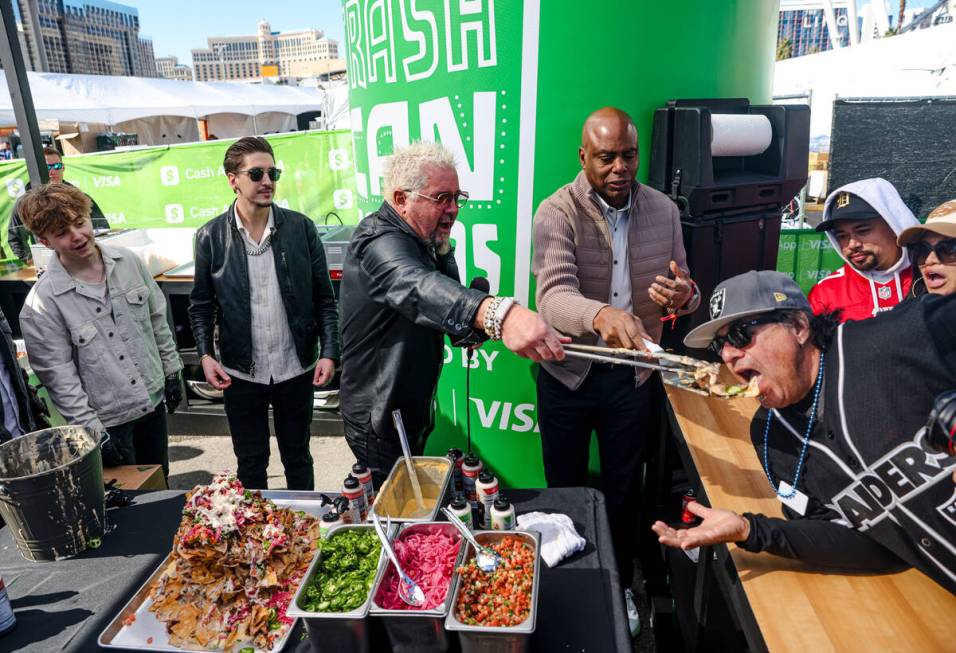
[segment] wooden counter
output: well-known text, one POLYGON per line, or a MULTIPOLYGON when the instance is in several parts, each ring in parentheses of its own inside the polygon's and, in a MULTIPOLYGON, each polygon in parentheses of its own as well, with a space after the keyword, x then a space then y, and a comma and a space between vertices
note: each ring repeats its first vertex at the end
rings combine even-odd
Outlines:
MULTIPOLYGON (((884 575, 848 575, 825 572, 795 561, 764 553, 754 555, 731 545, 729 549, 736 571, 768 650, 822 653, 829 651, 955 651, 956 643, 956 597, 916 570, 884 575)), ((712 399, 667 386, 667 393, 674 416, 700 479, 703 492, 712 507, 782 516, 780 504, 773 494, 749 436, 749 422, 758 405, 755 399, 743 398, 732 400, 712 399)))
POLYGON ((0 282, 19 282, 32 284, 36 282, 37 278, 36 269, 32 266, 27 266, 7 273, 0 276, 0 282))

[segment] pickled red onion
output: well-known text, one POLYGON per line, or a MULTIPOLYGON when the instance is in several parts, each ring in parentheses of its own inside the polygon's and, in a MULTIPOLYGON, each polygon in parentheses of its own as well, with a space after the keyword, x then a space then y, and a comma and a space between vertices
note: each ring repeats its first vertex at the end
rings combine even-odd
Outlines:
MULTIPOLYGON (((437 526, 426 534, 420 531, 400 535, 392 544, 403 570, 419 585, 425 595, 425 604, 419 609, 428 610, 437 607, 445 601, 454 569, 454 564, 461 542, 459 534, 437 526)), ((398 595, 399 578, 394 567, 390 563, 374 601, 382 608, 392 610, 416 609, 404 602, 398 595)))

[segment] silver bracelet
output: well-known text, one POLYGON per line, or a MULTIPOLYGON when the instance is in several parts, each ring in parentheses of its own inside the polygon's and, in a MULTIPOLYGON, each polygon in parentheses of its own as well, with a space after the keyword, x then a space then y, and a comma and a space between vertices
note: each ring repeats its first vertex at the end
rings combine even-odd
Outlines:
POLYGON ((511 297, 503 297, 496 308, 494 315, 495 340, 501 340, 503 333, 502 335, 503 322, 508 312, 516 302, 515 298, 511 297))
POLYGON ((483 321, 483 327, 485 332, 489 339, 495 340, 499 340, 500 336, 496 338, 495 325, 495 315, 498 307, 504 299, 503 297, 494 297, 486 310, 483 321))

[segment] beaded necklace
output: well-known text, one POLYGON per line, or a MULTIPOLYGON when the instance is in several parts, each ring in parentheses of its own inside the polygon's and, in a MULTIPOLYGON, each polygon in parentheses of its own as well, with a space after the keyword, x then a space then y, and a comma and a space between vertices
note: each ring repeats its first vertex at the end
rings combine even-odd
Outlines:
POLYGON ((815 386, 813 399, 810 412, 810 416, 805 431, 803 443, 791 489, 785 493, 781 493, 770 471, 768 457, 768 439, 773 416, 773 410, 769 410, 763 441, 763 465, 766 476, 772 488, 780 498, 787 499, 795 497, 806 454, 808 449, 812 428, 816 419, 816 414, 824 373, 825 354, 821 352, 820 357, 818 375, 815 386))

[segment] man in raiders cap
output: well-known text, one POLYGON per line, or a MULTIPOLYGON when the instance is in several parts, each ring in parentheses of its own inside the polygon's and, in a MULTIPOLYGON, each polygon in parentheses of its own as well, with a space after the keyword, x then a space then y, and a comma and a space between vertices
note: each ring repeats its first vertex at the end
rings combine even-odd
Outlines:
POLYGON ((825 232, 833 246, 845 262, 843 266, 818 282, 808 295, 815 314, 841 310, 842 321, 865 319, 892 308, 906 297, 913 280, 912 269, 906 251, 897 245, 897 238, 902 231, 920 225, 892 185, 881 177, 857 181, 837 189, 826 200, 823 220, 816 229, 825 232))
POLYGON ((802 560, 817 566, 886 573, 912 565, 952 592, 956 590, 956 501, 951 480, 956 458, 936 443, 926 424, 937 396, 956 387, 956 295, 930 296, 906 303, 873 319, 838 324, 832 314, 814 316, 796 283, 785 274, 771 271, 751 272, 723 281, 710 297, 710 320, 691 331, 683 341, 690 347, 711 347, 736 376, 747 383, 756 377, 761 405, 751 423, 751 437, 768 482, 767 490, 779 497, 786 519, 690 504, 689 509, 703 520, 698 527, 678 531, 659 521, 652 526, 661 543, 685 549, 732 541, 749 552, 767 552, 802 560))

